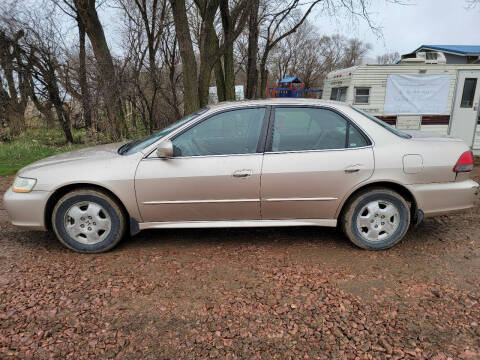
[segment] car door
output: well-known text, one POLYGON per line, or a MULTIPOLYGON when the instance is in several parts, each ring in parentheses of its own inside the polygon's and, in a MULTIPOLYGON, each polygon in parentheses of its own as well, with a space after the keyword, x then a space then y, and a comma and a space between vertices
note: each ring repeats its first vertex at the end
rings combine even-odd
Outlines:
POLYGON ((267 146, 263 162, 261 188, 261 207, 262 219, 333 219, 340 202, 349 190, 372 175, 374 167, 374 158, 370 140, 349 120, 332 109, 315 107, 293 107, 277 106, 272 111, 272 122, 269 127, 267 146))
POLYGON ((140 162, 136 174, 135 185, 138 205, 144 222, 170 222, 260 219, 260 201, 259 197, 261 168, 266 129, 267 107, 237 109, 216 113, 186 129, 172 138, 174 157, 167 159, 160 159, 153 154, 140 162), (262 133, 263 141, 259 141, 262 133))

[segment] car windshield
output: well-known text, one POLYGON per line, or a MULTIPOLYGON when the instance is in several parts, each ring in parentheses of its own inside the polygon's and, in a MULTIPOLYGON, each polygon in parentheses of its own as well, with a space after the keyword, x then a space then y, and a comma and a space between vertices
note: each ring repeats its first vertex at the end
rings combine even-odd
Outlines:
POLYGON ((131 141, 121 146, 118 150, 119 154, 123 155, 127 155, 135 153, 144 149, 183 125, 193 119, 203 114, 208 111, 208 107, 205 107, 192 114, 186 116, 180 120, 157 132, 141 139, 131 141))
POLYGON ((360 113, 384 128, 398 136, 407 139, 412 137, 408 134, 399 130, 383 121, 372 115, 360 109, 353 106, 351 106, 354 110, 360 113))

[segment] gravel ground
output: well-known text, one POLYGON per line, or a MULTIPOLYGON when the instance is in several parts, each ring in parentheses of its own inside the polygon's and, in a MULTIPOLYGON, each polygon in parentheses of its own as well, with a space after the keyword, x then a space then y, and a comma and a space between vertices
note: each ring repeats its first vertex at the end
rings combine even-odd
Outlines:
MULTIPOLYGON (((389 251, 371 252, 356 249, 334 228, 289 228, 151 231, 122 242, 116 249, 106 254, 84 255, 72 252, 61 246, 51 234, 18 230, 8 223, 6 212, 0 203, 0 358, 119 359, 198 359, 202 358, 299 359, 480 359, 480 206, 458 214, 431 219, 411 230, 404 241, 389 251)), ((0 178, 0 191, 6 190, 13 178, 0 178)), ((480 179, 478 167, 474 178, 480 179)))

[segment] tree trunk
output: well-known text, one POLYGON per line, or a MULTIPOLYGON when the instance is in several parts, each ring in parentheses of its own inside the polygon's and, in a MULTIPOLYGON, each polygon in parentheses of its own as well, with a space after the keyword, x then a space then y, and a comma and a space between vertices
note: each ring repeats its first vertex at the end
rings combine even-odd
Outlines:
POLYGON ((267 88, 266 90, 268 79, 268 71, 266 67, 266 61, 268 56, 268 52, 266 52, 262 58, 260 65, 260 87, 261 98, 266 98, 267 96, 267 88))
POLYGON ((215 62, 214 68, 217 91, 217 95, 218 99, 219 102, 226 101, 226 97, 225 82, 223 70, 222 65, 220 59, 215 62))
POLYGON ((56 111, 58 120, 60 124, 65 136, 68 143, 73 143, 74 141, 73 136, 71 130, 71 119, 69 114, 64 110, 63 103, 60 97, 58 86, 57 82, 55 80, 54 69, 49 69, 50 74, 46 74, 45 78, 50 80, 47 83, 47 90, 49 95, 49 99, 56 111))
POLYGON ((226 100, 235 100, 235 83, 234 60, 234 56, 233 33, 234 29, 233 29, 231 16, 229 12, 227 0, 223 0, 220 4, 221 15, 224 34, 224 40, 227 45, 223 56, 224 62, 225 90, 226 100))
POLYGON ((48 104, 42 114, 44 116, 46 124, 48 129, 53 129, 55 126, 55 122, 54 115, 52 111, 52 107, 51 104, 48 104))
POLYGON ((259 0, 254 0, 253 3, 250 14, 248 28, 249 28, 248 47, 247 74, 246 94, 246 98, 253 99, 257 97, 258 76, 257 65, 258 41, 259 36, 258 23, 259 0))
POLYGON ((24 116, 26 105, 26 95, 22 91, 21 85, 23 85, 23 80, 22 73, 18 73, 18 78, 15 80, 14 71, 14 53, 16 50, 16 44, 6 37, 3 31, 0 35, 0 63, 8 88, 8 92, 4 89, 2 84, 1 94, 2 104, 5 110, 5 116, 9 129, 10 135, 14 137, 19 135, 25 130, 25 120, 24 116), (17 91, 17 86, 19 87, 19 91, 17 91))
POLYGON ((45 121, 46 127, 49 129, 53 129, 55 126, 55 120, 54 115, 52 111, 52 104, 48 101, 45 102, 45 104, 38 104, 34 100, 34 103, 37 109, 41 114, 43 117, 45 121))
POLYGON ((66 113, 64 109, 62 107, 61 112, 62 113, 58 112, 61 110, 57 110, 57 113, 60 119, 61 116, 63 119, 61 122, 61 126, 66 138, 68 143, 72 144, 74 141, 73 136, 71 130, 71 120, 70 115, 66 113))
MULTIPOLYGON (((226 97, 225 80, 224 73, 221 61, 221 58, 218 58, 214 65, 215 80, 216 82, 218 102, 226 101, 226 97)), ((212 52, 213 56, 218 53, 219 49, 219 42, 218 37, 212 27, 213 32, 212 36, 213 38, 212 45, 213 47, 212 52)))
POLYGON ((124 139, 127 135, 127 128, 120 95, 120 88, 117 82, 113 61, 106 40, 102 25, 100 22, 95 6, 95 0, 74 0, 78 15, 85 26, 86 32, 89 38, 99 67, 102 80, 104 98, 111 129, 111 135, 114 140, 124 139))
POLYGON ((87 81, 86 62, 86 38, 85 27, 82 21, 77 17, 77 22, 79 33, 79 83, 81 92, 82 100, 82 108, 85 122, 85 126, 89 132, 92 128, 92 116, 90 102, 90 96, 89 89, 87 81))
POLYGON ((182 116, 179 106, 179 101, 177 96, 176 77, 176 69, 174 57, 175 52, 175 48, 172 53, 173 58, 172 59, 171 63, 169 65, 169 82, 171 91, 172 99, 172 106, 175 114, 175 118, 179 120, 182 116))
POLYGON ((225 82, 225 92, 226 100, 235 100, 235 76, 233 47, 233 43, 232 45, 227 47, 224 56, 224 60, 225 82))
POLYGON ((208 105, 209 87, 212 72, 214 65, 215 54, 213 51, 215 48, 215 42, 217 38, 214 27, 215 14, 218 8, 218 0, 209 2, 201 15, 202 17, 202 24, 199 44, 200 52, 200 64, 198 78, 198 97, 201 107, 208 105))
POLYGON ((16 105, 10 104, 7 111, 6 115, 7 121, 9 128, 9 134, 13 137, 20 135, 25 129, 25 123, 24 112, 20 111, 20 109, 16 109, 16 105))
MULTIPOLYGON (((185 0, 170 0, 174 19, 177 40, 179 45, 180 54, 182 59, 183 82, 184 90, 184 99, 185 115, 191 114, 200 108, 200 103, 198 95, 197 66, 190 32, 186 10, 185 0)), ((207 101, 208 99, 208 84, 207 86, 207 101)))
POLYGON ((208 103, 209 91, 209 87, 211 75, 211 68, 208 63, 204 63, 207 61, 202 61, 199 72, 198 85, 198 94, 199 104, 200 108, 205 107, 208 103))

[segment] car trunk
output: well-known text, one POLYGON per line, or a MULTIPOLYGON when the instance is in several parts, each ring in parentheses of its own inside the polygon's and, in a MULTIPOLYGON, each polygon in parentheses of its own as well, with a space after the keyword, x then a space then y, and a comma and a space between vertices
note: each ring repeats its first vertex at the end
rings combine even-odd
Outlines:
POLYGON ((430 164, 429 169, 425 169, 431 182, 456 181, 462 181, 470 178, 470 172, 456 173, 452 170, 457 161, 464 152, 469 151, 469 148, 462 139, 449 136, 443 136, 435 132, 417 131, 403 131, 413 137, 408 140, 419 144, 423 144, 425 151, 421 154, 424 159, 424 165, 430 164), (432 152, 432 149, 437 150, 432 152))

